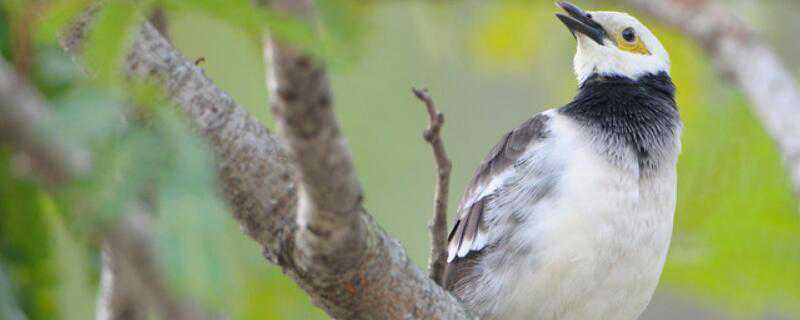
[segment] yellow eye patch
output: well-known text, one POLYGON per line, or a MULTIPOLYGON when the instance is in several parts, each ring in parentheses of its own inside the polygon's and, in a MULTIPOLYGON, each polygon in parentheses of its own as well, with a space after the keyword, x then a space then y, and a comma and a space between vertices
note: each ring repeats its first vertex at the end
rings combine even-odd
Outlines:
POLYGON ((618 48, 623 51, 645 55, 649 55, 651 54, 640 38, 636 36, 635 40, 631 42, 627 41, 618 33, 615 38, 618 48))

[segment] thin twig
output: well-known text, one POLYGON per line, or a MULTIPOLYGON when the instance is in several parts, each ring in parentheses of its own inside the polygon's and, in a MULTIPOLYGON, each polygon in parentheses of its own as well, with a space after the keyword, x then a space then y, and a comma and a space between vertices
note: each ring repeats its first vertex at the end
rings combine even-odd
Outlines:
POLYGON ((424 102, 429 116, 429 126, 424 132, 423 137, 431 146, 437 166, 437 180, 434 201, 434 213, 428 226, 431 236, 432 246, 429 261, 429 277, 441 286, 444 269, 446 265, 447 251, 447 207, 450 175, 452 167, 452 162, 447 156, 441 136, 441 129, 444 123, 444 115, 437 110, 433 101, 426 89, 411 88, 418 99, 424 102))

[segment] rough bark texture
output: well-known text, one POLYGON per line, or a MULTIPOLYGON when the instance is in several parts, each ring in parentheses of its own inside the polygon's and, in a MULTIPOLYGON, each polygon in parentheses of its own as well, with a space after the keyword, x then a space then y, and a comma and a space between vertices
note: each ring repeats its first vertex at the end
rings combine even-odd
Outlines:
POLYGON ((268 41, 266 56, 269 67, 269 88, 273 113, 277 121, 279 132, 284 139, 294 167, 298 173, 298 233, 297 240, 300 256, 298 262, 303 269, 334 275, 351 270, 361 261, 365 253, 366 239, 360 215, 365 214, 362 204, 362 193, 345 139, 341 136, 339 126, 334 114, 332 96, 325 70, 310 57, 302 55, 279 41, 268 41))
MULTIPOLYGON (((332 317, 342 319, 457 319, 466 317, 466 313, 451 296, 430 280, 410 261, 401 247, 374 223, 362 206, 362 193, 345 139, 341 135, 333 109, 333 96, 324 66, 314 58, 274 38, 265 40, 265 54, 272 109, 298 175, 298 229, 293 263, 295 279, 332 317)), ((305 20, 313 17, 312 7, 309 1, 274 1, 270 4, 277 10, 305 20)))
POLYGON ((424 140, 431 145, 437 169, 437 179, 434 200, 434 209, 431 221, 428 226, 432 243, 429 261, 429 277, 441 286, 447 261, 448 234, 447 225, 447 208, 449 189, 449 183, 452 164, 446 152, 440 133, 444 123, 444 115, 438 111, 432 99, 426 90, 412 89, 416 97, 424 103, 429 117, 429 125, 423 135, 424 140))
MULTIPOLYGON (((149 23, 145 23, 139 32, 128 55, 125 68, 128 74, 156 79, 193 121, 198 129, 208 140, 215 154, 222 189, 235 217, 248 235, 261 244, 266 258, 277 264, 305 290, 314 302, 336 319, 465 319, 468 314, 456 300, 424 275, 408 258, 401 246, 376 225, 360 206, 360 191, 351 166, 336 161, 346 161, 341 157, 331 163, 315 154, 305 166, 302 179, 297 179, 288 157, 272 135, 241 107, 218 88, 203 74, 203 70, 183 58, 149 23), (310 210, 320 210, 319 215, 313 213, 308 216, 334 220, 337 216, 345 219, 330 224, 353 230, 351 235, 342 235, 343 239, 354 239, 355 251, 341 256, 318 254, 308 246, 298 249, 294 237, 312 234, 309 229, 299 233, 297 221, 298 190, 295 181, 320 177, 319 187, 305 188, 303 199, 313 199, 315 206, 310 210), (318 264, 308 265, 311 261, 334 267, 325 272, 316 274, 318 264), (321 173, 314 165, 343 171, 321 173), (330 181, 329 175, 340 177, 343 181, 330 181), (334 185, 341 186, 345 191, 330 189, 334 185), (343 195, 340 199, 331 196, 328 192, 343 195), (337 274, 330 274, 330 270, 343 270, 337 274), (316 260, 323 257, 331 260, 316 260)), ((312 92, 300 87, 295 93, 300 101, 316 101, 297 122, 312 126, 334 123, 335 119, 318 112, 333 102, 306 98, 312 92)), ((297 134, 319 131, 311 143, 333 152, 346 151, 346 145, 328 145, 343 142, 337 131, 326 128, 302 127, 297 134)), ((297 67, 303 70, 320 70, 311 59, 294 59, 287 55, 287 61, 298 62, 297 67)), ((82 39, 62 39, 69 52, 78 53, 82 39)), ((86 32, 74 27, 65 35, 83 38, 86 32)), ((75 26, 87 26, 91 24, 90 14, 75 26)), ((316 71, 318 79, 325 79, 324 72, 316 71)), ((327 245, 320 244, 321 252, 338 252, 324 250, 327 245)), ((295 54, 289 48, 286 54, 295 54)))
POLYGON ((783 157, 796 193, 800 196, 800 91, 794 78, 778 57, 754 30, 722 7, 712 1, 702 0, 664 0, 660 1, 642 0, 626 0, 627 3, 663 22, 678 28, 697 41, 703 46, 723 75, 744 91, 749 99, 752 107, 765 129, 775 141, 783 157))

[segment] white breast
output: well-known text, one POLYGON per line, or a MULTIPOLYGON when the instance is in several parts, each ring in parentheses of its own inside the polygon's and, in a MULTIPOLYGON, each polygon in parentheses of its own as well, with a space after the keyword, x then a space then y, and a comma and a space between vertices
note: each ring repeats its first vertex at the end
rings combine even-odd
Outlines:
POLYGON ((550 161, 563 162, 564 171, 552 196, 521 210, 530 210, 531 215, 508 241, 529 244, 524 257, 501 257, 502 252, 494 253, 495 257, 486 259, 485 264, 514 261, 500 268, 486 265, 487 270, 504 270, 486 275, 485 283, 495 283, 494 290, 486 291, 507 297, 491 307, 500 319, 635 319, 643 311, 656 288, 670 241, 675 203, 676 180, 674 161, 649 177, 641 177, 636 163, 627 166, 611 163, 601 155, 570 119, 551 112, 552 145, 548 148, 550 161))

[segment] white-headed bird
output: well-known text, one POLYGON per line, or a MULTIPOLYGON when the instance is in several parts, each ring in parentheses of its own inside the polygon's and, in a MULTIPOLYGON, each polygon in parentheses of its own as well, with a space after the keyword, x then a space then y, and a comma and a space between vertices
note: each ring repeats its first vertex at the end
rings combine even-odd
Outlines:
POLYGON ((680 148, 681 123, 674 96, 675 89, 669 74, 670 65, 668 53, 651 31, 631 15, 615 12, 586 12, 571 4, 557 3, 567 14, 556 14, 578 41, 574 67, 580 88, 573 101, 562 107, 537 114, 503 137, 482 162, 459 204, 457 220, 449 236, 448 261, 443 285, 483 319, 577 319, 635 320, 646 308, 657 286, 670 244, 676 199, 676 164, 680 148))

